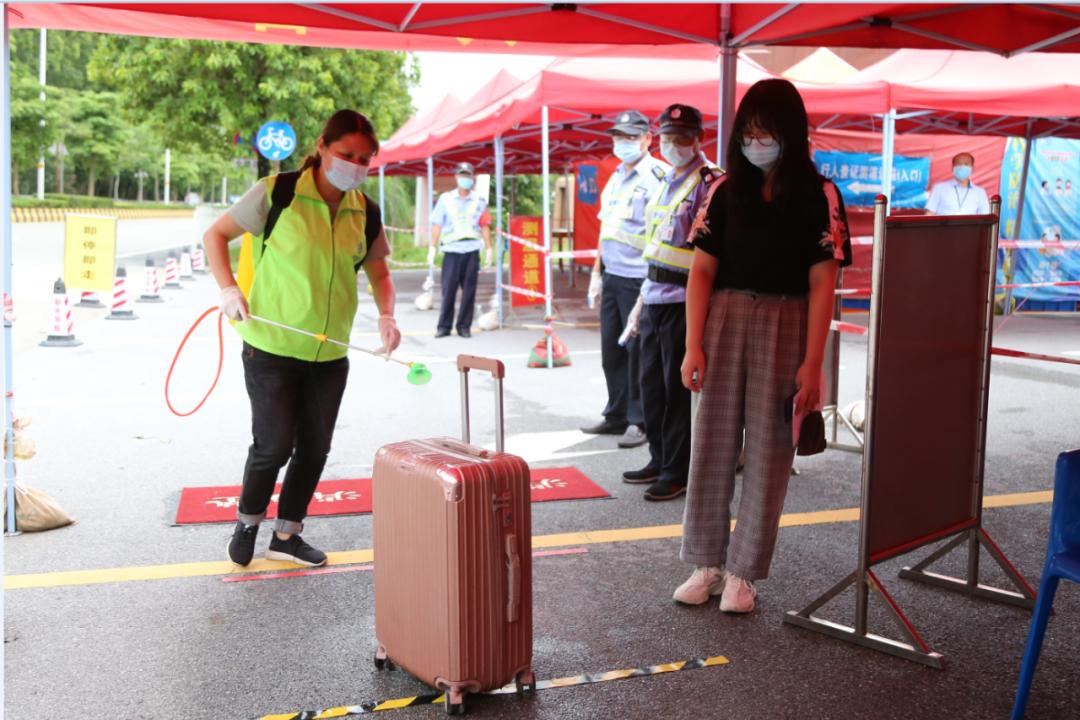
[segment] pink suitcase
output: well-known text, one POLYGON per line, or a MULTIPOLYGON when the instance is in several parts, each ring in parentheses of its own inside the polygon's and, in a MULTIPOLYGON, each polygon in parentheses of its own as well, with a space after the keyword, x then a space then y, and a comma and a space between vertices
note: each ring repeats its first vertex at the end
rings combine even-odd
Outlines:
POLYGON ((536 690, 532 667, 531 513, 529 468, 523 459, 503 452, 503 362, 461 354, 458 359, 462 391, 463 441, 447 438, 406 441, 385 446, 377 451, 373 472, 375 624, 378 647, 374 664, 380 669, 395 664, 445 693, 447 714, 464 714, 464 696, 516 682, 519 692, 536 690), (496 381, 496 452, 470 445, 468 375, 470 369, 489 371, 496 381))

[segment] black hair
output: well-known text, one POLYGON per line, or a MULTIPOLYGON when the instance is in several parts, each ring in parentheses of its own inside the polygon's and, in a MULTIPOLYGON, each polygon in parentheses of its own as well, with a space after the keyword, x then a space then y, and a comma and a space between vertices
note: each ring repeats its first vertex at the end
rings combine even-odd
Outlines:
POLYGON ((726 189, 731 208, 742 216, 750 205, 760 205, 765 173, 747 160, 743 153, 742 139, 745 130, 753 124, 766 131, 780 144, 781 154, 775 169, 772 197, 773 203, 782 208, 788 206, 793 197, 801 201, 823 194, 821 179, 810 155, 808 119, 804 103, 798 91, 791 82, 781 79, 768 79, 757 82, 747 91, 737 110, 727 148, 727 175, 726 189))
MULTIPOLYGON (((349 134, 359 133, 367 138, 372 144, 376 153, 378 152, 379 144, 373 124, 365 115, 350 109, 342 109, 335 112, 328 120, 321 134, 324 144, 328 145, 349 134)), ((317 151, 306 157, 300 169, 305 170, 310 167, 319 167, 321 163, 321 158, 317 151)))
POLYGON ((975 164, 975 159, 973 155, 969 152, 964 151, 954 156, 951 163, 955 166, 957 162, 960 158, 966 157, 970 159, 972 166, 975 164))

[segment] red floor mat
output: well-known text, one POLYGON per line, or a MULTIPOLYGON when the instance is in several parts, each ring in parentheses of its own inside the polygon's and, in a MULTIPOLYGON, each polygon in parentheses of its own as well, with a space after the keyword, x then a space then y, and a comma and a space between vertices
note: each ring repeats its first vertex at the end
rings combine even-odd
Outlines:
MULTIPOLYGON (((241 486, 217 486, 213 487, 188 487, 183 489, 175 522, 176 525, 235 521, 241 486)), ((608 493, 574 467, 531 469, 532 502, 604 498, 610 497, 608 493)), ((327 480, 320 483, 309 507, 309 517, 368 513, 372 511, 371 478, 340 480, 327 480)), ((268 510, 268 518, 276 518, 278 485, 268 510)))

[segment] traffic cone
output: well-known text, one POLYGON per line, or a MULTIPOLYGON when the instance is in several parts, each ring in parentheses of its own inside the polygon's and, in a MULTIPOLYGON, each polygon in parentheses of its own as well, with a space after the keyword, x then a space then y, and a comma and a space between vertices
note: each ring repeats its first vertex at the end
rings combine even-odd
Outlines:
POLYGON ((206 266, 205 255, 204 249, 199 244, 192 252, 192 269, 195 274, 207 274, 208 270, 206 266))
POLYGON ((131 320, 138 319, 129 304, 126 291, 126 284, 127 276, 125 267, 121 266, 117 269, 114 281, 111 310, 106 319, 117 320, 131 320))
POLYGON ((137 302, 144 303, 160 303, 164 301, 160 294, 160 281, 157 269, 152 258, 147 258, 145 266, 145 278, 144 293, 138 298, 137 302))
POLYGON ((571 365, 571 360, 568 350, 563 342, 549 329, 545 331, 545 337, 539 340, 530 353, 527 366, 531 368, 547 368, 547 335, 550 334, 551 340, 553 363, 553 367, 557 368, 571 365))
POLYGON ((192 255, 189 248, 185 247, 180 256, 179 269, 179 277, 181 281, 194 281, 193 270, 193 262, 192 255))
POLYGON ((66 289, 62 279, 58 279, 54 285, 53 298, 53 309, 51 321, 46 339, 39 344, 50 348, 54 346, 67 347, 82 345, 82 342, 76 339, 74 334, 72 313, 66 289))
POLYGON ((103 308, 106 306, 101 301, 98 293, 93 291, 81 291, 80 301, 76 305, 77 307, 90 308, 103 308))
POLYGON ((165 274, 165 282, 164 287, 167 289, 181 289, 182 287, 179 281, 178 262, 175 253, 170 253, 166 261, 165 274))

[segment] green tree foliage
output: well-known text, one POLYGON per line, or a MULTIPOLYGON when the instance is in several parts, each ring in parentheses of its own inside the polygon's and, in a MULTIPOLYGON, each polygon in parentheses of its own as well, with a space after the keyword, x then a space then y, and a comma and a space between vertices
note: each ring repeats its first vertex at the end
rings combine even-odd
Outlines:
MULTIPOLYGON (((104 37, 94 54, 90 67, 90 79, 116 88, 128 112, 155 123, 170 140, 186 142, 206 152, 230 147, 236 133, 250 143, 259 127, 267 120, 285 120, 296 130, 301 153, 312 149, 326 119, 337 109, 351 106, 370 116, 381 137, 387 137, 412 114, 408 90, 416 75, 403 53, 343 50, 203 41, 181 41, 150 38, 104 37)), ((247 155, 251 150, 237 147, 238 154, 247 155)))

